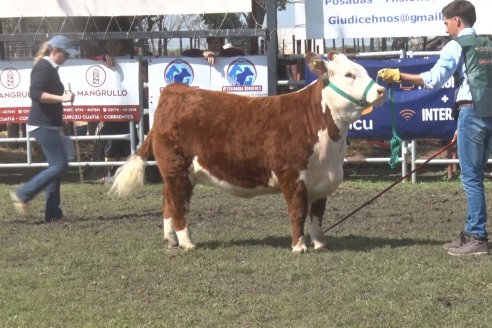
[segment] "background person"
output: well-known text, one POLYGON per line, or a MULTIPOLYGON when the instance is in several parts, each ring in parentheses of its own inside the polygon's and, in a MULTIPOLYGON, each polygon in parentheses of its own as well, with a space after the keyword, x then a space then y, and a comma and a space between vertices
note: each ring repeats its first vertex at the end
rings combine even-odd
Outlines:
POLYGON ((61 81, 57 70, 59 66, 63 64, 70 55, 75 55, 77 51, 70 40, 63 36, 55 36, 41 46, 34 60, 34 64, 31 73, 30 96, 32 100, 32 104, 29 114, 26 128, 30 135, 35 138, 41 147, 48 163, 48 167, 36 175, 16 191, 11 192, 11 198, 18 214, 28 215, 28 202, 38 194, 41 190, 45 189, 45 223, 63 219, 63 213, 60 207, 60 193, 61 177, 68 167, 68 155, 65 150, 63 137, 65 133, 62 119, 64 102, 73 102, 75 95, 71 92, 65 92, 63 83, 61 81))
MULTIPOLYGON (((383 69, 378 72, 378 76, 388 83, 404 81, 430 89, 440 88, 457 72, 461 81, 458 88, 455 101, 459 111, 457 130, 455 136, 458 143, 458 156, 461 169, 461 180, 467 200, 467 215, 463 231, 458 235, 457 239, 443 246, 450 255, 480 255, 489 253, 488 242, 488 233, 486 228, 487 218, 484 183, 485 170, 488 159, 492 149, 492 104, 488 103, 487 113, 477 113, 471 94, 469 78, 466 73, 463 50, 459 42, 454 39, 447 43, 441 51, 439 59, 430 71, 419 74, 410 74, 401 72, 397 69, 383 69)), ((477 36, 473 26, 476 20, 476 13, 473 4, 465 0, 456 0, 446 5, 442 10, 446 32, 453 38, 465 36, 477 36)))
MULTIPOLYGON (((122 41, 117 39, 110 39, 105 41, 104 46, 104 53, 97 55, 89 55, 88 58, 95 60, 103 60, 109 69, 115 70, 117 63, 115 57, 131 55, 131 51, 129 51, 128 47, 125 47, 122 41)), ((107 162, 117 161, 126 159, 131 153, 129 140, 107 140, 104 145, 104 160, 107 162)), ((100 123, 99 132, 100 135, 105 135, 128 134, 130 131, 128 122, 105 121, 100 123)), ((110 165, 107 170, 106 176, 101 179, 102 182, 110 182, 116 169, 116 168, 110 165)))
POLYGON ((116 39, 109 39, 104 41, 102 53, 95 54, 91 54, 87 55, 87 58, 94 60, 104 61, 107 67, 114 70, 116 66, 117 62, 115 57, 133 55, 129 45, 125 45, 122 40, 116 39))
POLYGON ((244 56, 245 52, 241 49, 235 47, 231 44, 224 45, 224 38, 220 37, 207 37, 207 50, 192 49, 188 49, 184 51, 181 55, 191 57, 204 57, 210 65, 214 65, 217 57, 221 56, 223 57, 244 56))
POLYGON ((210 65, 214 65, 215 63, 215 58, 219 56, 220 56, 221 52, 223 51, 224 39, 219 37, 208 37, 207 40, 208 47, 207 48, 203 53, 203 57, 207 60, 210 65))

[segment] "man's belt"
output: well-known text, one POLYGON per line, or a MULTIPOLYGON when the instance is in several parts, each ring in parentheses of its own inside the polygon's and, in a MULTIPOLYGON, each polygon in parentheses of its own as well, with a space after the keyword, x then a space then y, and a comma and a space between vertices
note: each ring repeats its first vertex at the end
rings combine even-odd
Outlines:
POLYGON ((458 108, 466 105, 473 105, 473 101, 469 100, 460 100, 462 101, 458 101, 457 100, 456 105, 458 108))

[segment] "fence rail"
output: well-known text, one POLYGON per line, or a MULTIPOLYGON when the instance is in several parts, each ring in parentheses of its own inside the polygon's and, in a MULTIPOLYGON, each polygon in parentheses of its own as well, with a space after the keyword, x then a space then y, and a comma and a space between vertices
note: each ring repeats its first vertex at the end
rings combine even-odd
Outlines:
MULTIPOLYGON (((0 145, 8 143, 25 143, 27 151, 26 161, 23 163, 0 163, 0 169, 30 168, 43 167, 47 166, 47 163, 34 163, 31 150, 31 144, 35 139, 26 137, 24 138, 0 138, 0 145)), ((400 159, 402 176, 406 175, 408 171, 408 164, 413 169, 427 160, 417 158, 417 149, 415 140, 403 141, 400 159)), ((118 135, 71 136, 71 140, 82 142, 113 140, 130 140, 131 153, 133 154, 137 148, 136 141, 136 136, 134 132, 135 123, 131 122, 130 134, 118 135)), ((388 57, 401 58, 405 56, 425 55, 434 54, 436 52, 406 52, 402 50, 398 51, 392 51, 350 54, 351 57, 360 58, 388 57)), ((109 166, 118 166, 124 164, 124 161, 107 162, 99 161, 72 161, 68 164, 72 167, 81 167, 92 166, 96 167, 109 166)), ((376 158, 346 158, 344 163, 389 163, 390 157, 378 157, 376 158)), ((281 87, 284 86, 299 88, 305 86, 305 81, 297 79, 277 80, 277 86, 281 87)), ((449 165, 458 163, 458 159, 436 159, 429 162, 430 165, 449 165)), ((292 56, 281 55, 278 60, 287 60, 298 61, 304 58, 300 55, 290 55, 292 56)), ((144 136, 142 128, 143 126, 143 120, 138 125, 138 132, 139 140, 143 140, 144 136)), ((412 174, 412 182, 417 182, 417 173, 412 174)), ((147 165, 155 165, 155 161, 149 161, 147 165)), ((146 108, 143 112, 149 112, 146 108)))

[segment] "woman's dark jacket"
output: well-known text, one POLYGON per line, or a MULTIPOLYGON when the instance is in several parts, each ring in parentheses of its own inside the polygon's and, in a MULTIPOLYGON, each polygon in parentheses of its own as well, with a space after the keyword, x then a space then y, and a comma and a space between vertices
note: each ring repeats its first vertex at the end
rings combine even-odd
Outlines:
POLYGON ((64 93, 64 87, 60 79, 57 69, 54 68, 50 62, 43 58, 38 61, 33 67, 31 73, 30 96, 32 100, 32 104, 27 123, 28 124, 36 126, 62 126, 63 106, 61 103, 40 103, 40 98, 43 92, 62 96, 64 93))

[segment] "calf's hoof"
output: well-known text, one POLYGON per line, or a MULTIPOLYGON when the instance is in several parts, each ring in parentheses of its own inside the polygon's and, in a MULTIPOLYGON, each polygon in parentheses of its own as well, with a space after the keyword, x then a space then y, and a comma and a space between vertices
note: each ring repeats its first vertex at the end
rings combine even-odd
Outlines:
POLYGON ((307 253, 307 248, 304 237, 300 237, 297 244, 292 246, 292 253, 296 254, 300 254, 307 253))
POLYGON ((164 242, 167 246, 169 248, 175 248, 179 246, 179 243, 177 238, 175 234, 169 234, 164 237, 164 242))
POLYGON ((327 251, 328 249, 327 245, 325 243, 321 242, 315 242, 314 244, 314 248, 315 250, 320 252, 327 251))
POLYGON ((187 251, 192 250, 196 248, 196 245, 195 244, 191 244, 181 245, 180 243, 179 247, 180 247, 187 251))

